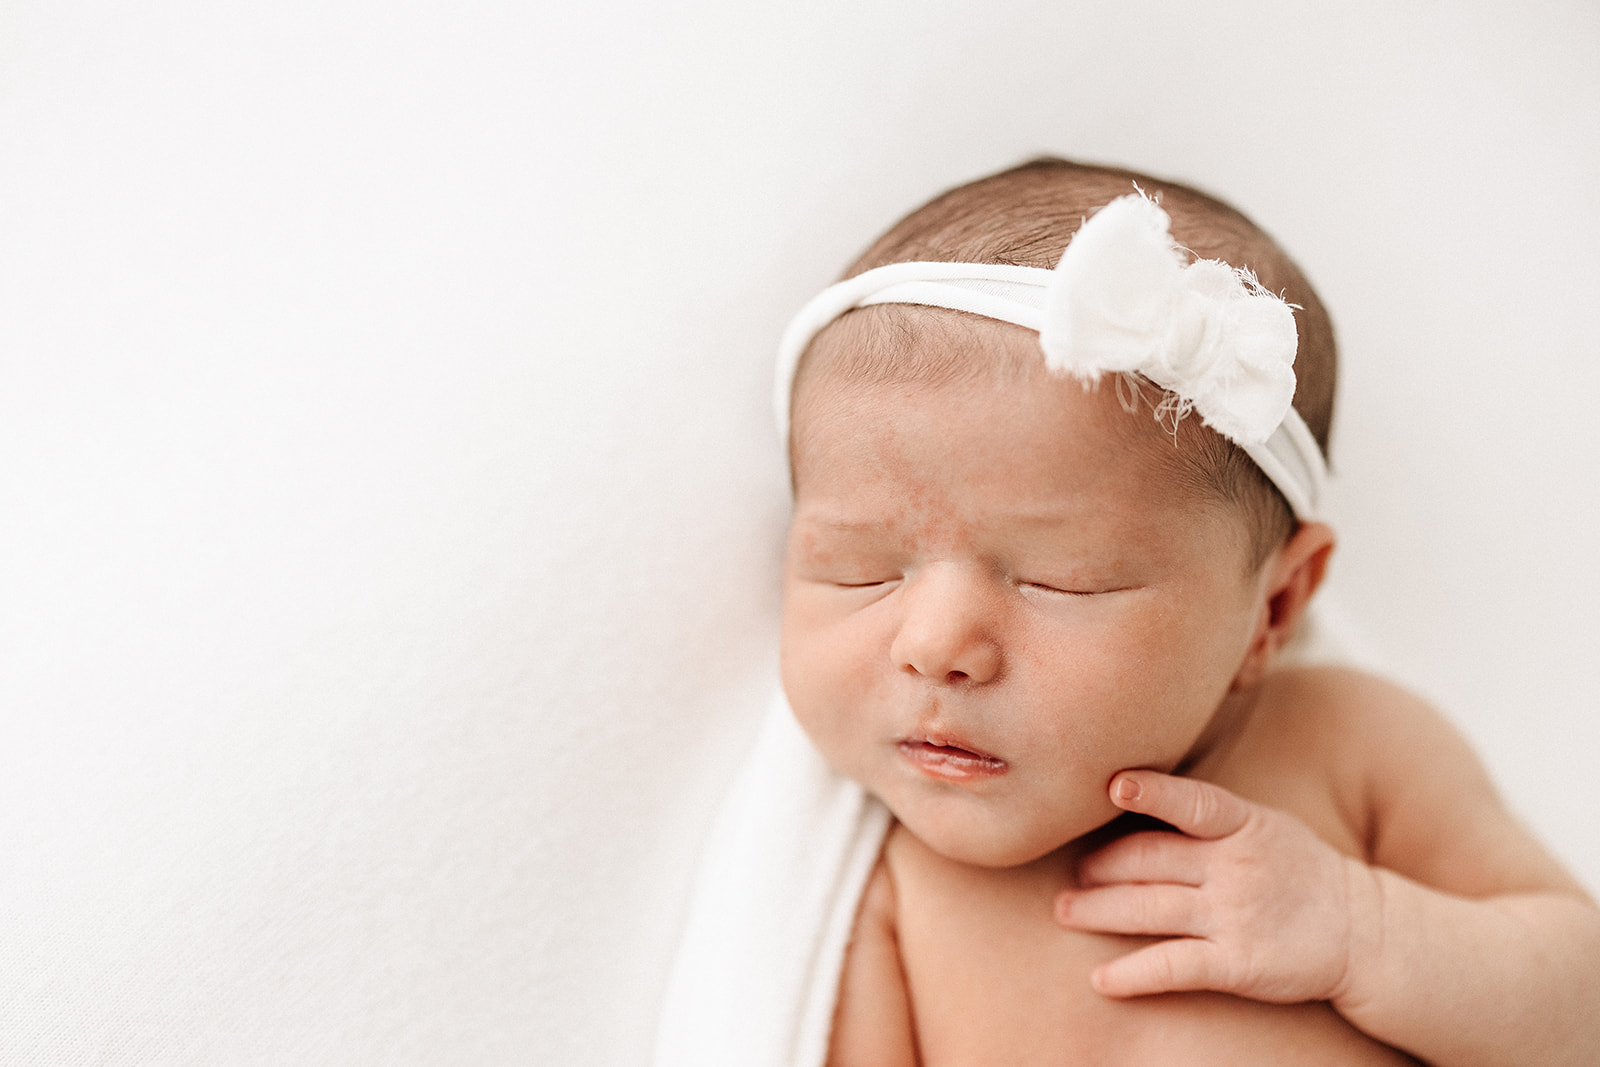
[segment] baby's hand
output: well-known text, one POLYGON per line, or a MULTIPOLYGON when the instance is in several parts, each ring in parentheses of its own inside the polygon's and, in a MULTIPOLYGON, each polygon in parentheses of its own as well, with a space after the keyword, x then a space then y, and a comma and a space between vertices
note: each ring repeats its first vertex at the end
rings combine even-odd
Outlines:
POLYGON ((1339 999, 1364 959, 1377 952, 1381 923, 1381 897, 1376 875, 1369 866, 1341 854, 1291 815, 1243 800, 1219 786, 1147 770, 1123 771, 1110 782, 1110 797, 1120 808, 1153 816, 1182 831, 1132 833, 1086 856, 1079 865, 1080 889, 1062 891, 1055 908, 1058 921, 1067 927, 1104 933, 1169 937, 1100 966, 1091 977, 1095 990, 1110 997, 1127 997, 1172 991, 1213 990, 1276 1003, 1339 999))

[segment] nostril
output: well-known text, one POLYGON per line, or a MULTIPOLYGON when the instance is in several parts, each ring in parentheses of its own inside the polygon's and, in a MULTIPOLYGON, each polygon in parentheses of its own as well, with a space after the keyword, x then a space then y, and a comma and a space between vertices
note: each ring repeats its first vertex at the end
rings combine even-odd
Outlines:
POLYGON ((946 678, 947 684, 954 684, 968 680, 969 676, 965 671, 954 670, 947 673, 946 678))

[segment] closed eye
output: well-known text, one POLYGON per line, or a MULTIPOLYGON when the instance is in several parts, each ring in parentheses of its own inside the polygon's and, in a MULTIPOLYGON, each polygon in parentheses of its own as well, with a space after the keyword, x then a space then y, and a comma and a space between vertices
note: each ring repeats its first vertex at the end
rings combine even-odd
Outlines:
POLYGON ((1084 598, 1126 591, 1134 587, 1128 586, 1115 586, 1100 588, 1064 588, 1037 582, 1017 582, 1018 587, 1027 590, 1033 590, 1058 596, 1084 598))
POLYGON ((1087 590, 1061 588, 1037 582, 1018 582, 1019 588, 1058 595, 1083 597, 1094 595, 1093 591, 1087 590))

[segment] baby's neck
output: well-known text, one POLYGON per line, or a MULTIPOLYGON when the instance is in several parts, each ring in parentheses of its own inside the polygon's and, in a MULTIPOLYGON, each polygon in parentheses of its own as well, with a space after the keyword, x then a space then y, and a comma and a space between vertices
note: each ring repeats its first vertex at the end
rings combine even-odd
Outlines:
POLYGON ((1215 769, 1228 761, 1239 741, 1243 737, 1258 706, 1259 686, 1231 691, 1227 694, 1196 742, 1169 773, 1182 776, 1208 778, 1215 769))

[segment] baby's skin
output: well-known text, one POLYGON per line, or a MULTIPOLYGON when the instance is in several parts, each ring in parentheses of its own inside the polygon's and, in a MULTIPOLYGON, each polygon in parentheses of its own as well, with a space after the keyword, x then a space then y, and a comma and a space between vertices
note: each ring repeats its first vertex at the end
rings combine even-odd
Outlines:
MULTIPOLYGON (((1333 541, 1327 527, 1306 522, 1261 562, 1232 508, 1182 476, 1169 431, 1124 410, 1109 385, 1094 392, 1047 374, 981 368, 957 380, 860 383, 821 376, 796 399, 793 451, 796 501, 785 574, 783 680, 797 718, 828 761, 885 801, 896 820, 863 898, 842 977, 830 1064, 1223 1064, 1593 1064, 1600 1045, 1600 910, 1502 807, 1475 756, 1437 714, 1401 690, 1351 671, 1274 666, 1319 581, 1333 541)), ((997 323, 932 333, 927 341, 981 349, 1038 345, 1030 331, 997 323)))
POLYGON ((1360 1032, 1332 1003, 1349 972, 1348 912, 1322 894, 1335 885, 1379 858, 1466 890, 1568 883, 1500 812, 1474 759, 1454 732, 1412 698, 1374 679, 1341 669, 1274 670, 1257 689, 1249 730, 1177 779, 1146 771, 1117 777, 1141 785, 1137 806, 1195 834, 1159 832, 1129 816, 1026 865, 992 869, 950 861, 896 824, 863 901, 842 993, 834 1062, 954 1064, 1397 1064, 1413 1059, 1360 1032), (1427 746, 1434 761, 1463 775, 1465 807, 1489 814, 1455 828, 1506 858, 1523 854, 1526 870, 1451 871, 1446 839, 1413 830, 1408 840, 1395 818, 1382 838, 1372 832, 1406 784, 1403 768, 1382 765, 1404 743, 1427 746), (1116 889, 1147 878, 1180 897, 1176 921, 1161 913, 1165 902, 1116 901, 1116 889), (1181 974, 1187 953, 1139 956, 1134 950, 1147 945, 1193 948, 1200 973, 1181 974), (1187 986, 1234 988, 1260 1000, 1209 992, 1130 993, 1187 986), (1194 938, 1181 941, 1111 935, 1106 930, 1155 930, 1194 938), (875 1051, 855 1059, 856 1039, 875 1051), (1197 779, 1230 786, 1226 793, 1197 779))

